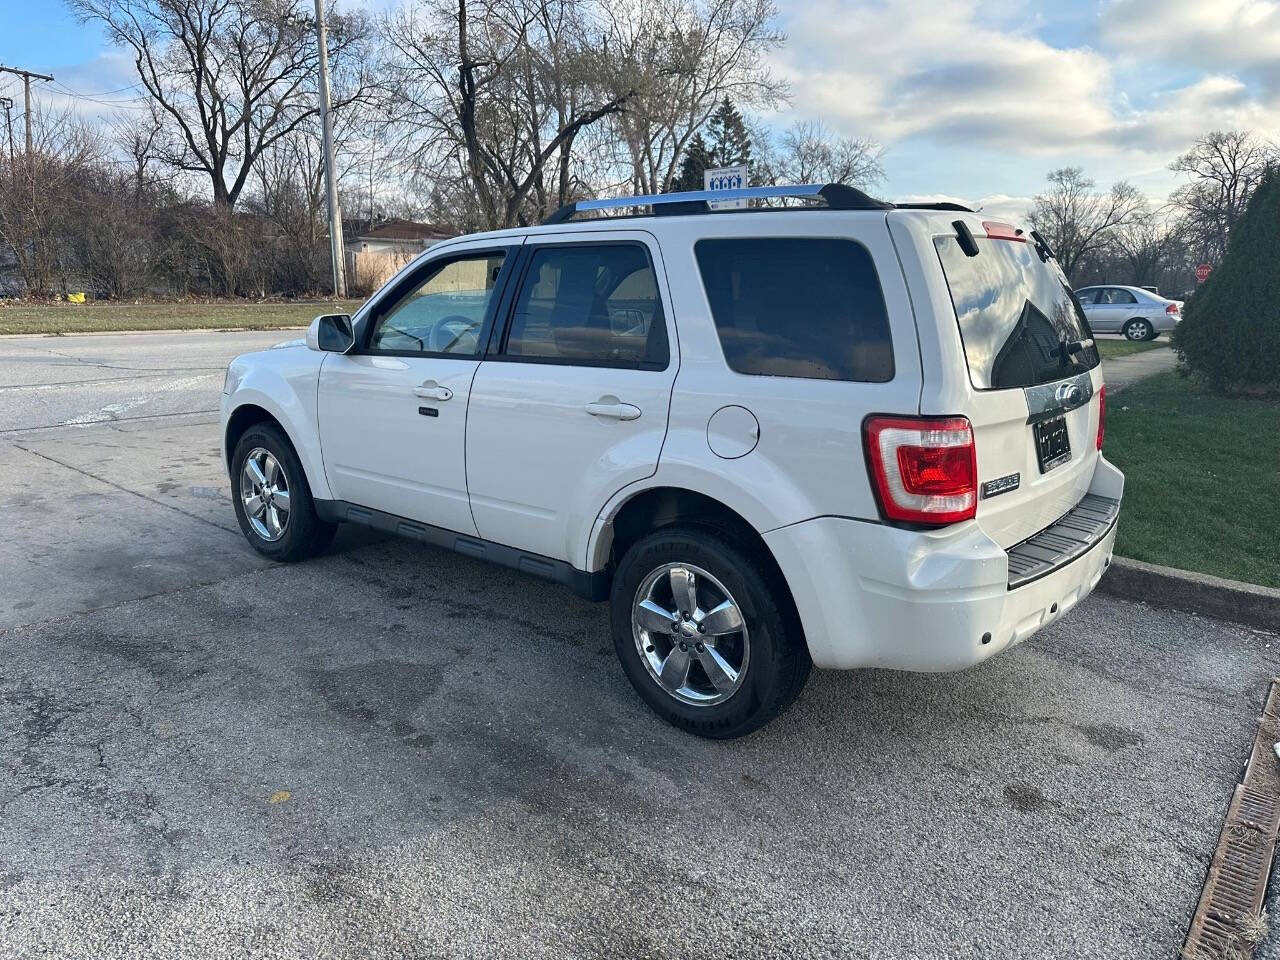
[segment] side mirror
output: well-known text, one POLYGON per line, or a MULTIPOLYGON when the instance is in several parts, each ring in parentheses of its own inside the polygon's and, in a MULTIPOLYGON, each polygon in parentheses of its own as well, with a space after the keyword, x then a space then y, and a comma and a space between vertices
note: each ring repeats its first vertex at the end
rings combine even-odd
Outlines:
POLYGON ((344 354, 350 351, 354 345, 354 331, 351 317, 347 315, 321 315, 313 320, 307 331, 306 342, 309 349, 325 352, 344 354))

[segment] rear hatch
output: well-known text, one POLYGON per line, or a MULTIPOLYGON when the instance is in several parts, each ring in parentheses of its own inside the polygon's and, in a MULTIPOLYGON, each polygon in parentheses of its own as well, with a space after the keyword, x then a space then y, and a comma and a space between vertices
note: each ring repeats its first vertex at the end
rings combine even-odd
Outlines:
POLYGON ((945 222, 946 232, 933 235, 932 242, 955 312, 940 322, 955 323, 962 344, 968 384, 963 412, 973 424, 979 485, 976 519, 987 535, 1007 548, 1046 528, 1077 504, 1088 491, 1099 455, 1097 444, 1102 382, 1098 354, 1088 323, 1058 264, 1042 240, 1007 225, 968 217, 945 222))

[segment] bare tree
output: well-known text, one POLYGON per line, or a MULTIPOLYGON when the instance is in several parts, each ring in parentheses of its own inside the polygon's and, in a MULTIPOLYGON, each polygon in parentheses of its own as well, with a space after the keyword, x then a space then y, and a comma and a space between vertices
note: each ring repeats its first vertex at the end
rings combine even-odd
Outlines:
POLYGON ((64 293, 68 283, 75 280, 74 238, 81 227, 83 184, 103 160, 105 150, 98 132, 69 112, 49 113, 37 108, 31 117, 32 151, 17 154, 11 162, 6 154, 0 162, 0 241, 13 263, 13 271, 27 293, 42 297, 60 289, 64 293))
POLYGON ((1032 225, 1049 240, 1065 273, 1070 277, 1087 255, 1104 248, 1113 240, 1116 231, 1128 225, 1146 212, 1145 200, 1137 189, 1126 181, 1118 181, 1108 192, 1097 192, 1095 181, 1087 177, 1079 166, 1052 170, 1048 175, 1050 187, 1046 192, 1036 195, 1028 217, 1032 225))
POLYGON ((883 179, 884 171, 880 161, 883 151, 879 144, 868 138, 856 138, 837 135, 819 121, 797 121, 779 137, 776 146, 770 145, 766 137, 758 133, 752 138, 759 144, 756 177, 766 184, 836 183, 864 188, 874 185, 883 179))
POLYGON ((1280 156, 1276 148, 1247 131, 1213 131, 1198 138, 1193 147, 1170 164, 1170 169, 1186 176, 1190 180, 1171 194, 1171 202, 1183 212, 1184 224, 1203 256, 1215 262, 1221 259, 1225 252, 1230 232, 1241 215, 1269 162, 1275 162, 1280 156))
POLYGON ((601 81, 601 66, 611 54, 594 19, 598 11, 581 0, 438 0, 433 6, 399 10, 381 23, 388 49, 384 69, 389 119, 401 132, 401 143, 416 172, 446 182, 461 175, 471 188, 483 226, 496 227, 526 222, 569 194, 575 138, 603 118, 619 112, 636 91, 630 86, 608 86, 601 81))
POLYGON ((772 0, 656 0, 647 3, 623 2, 608 8, 610 39, 616 56, 611 66, 615 85, 628 84, 637 91, 625 110, 613 118, 630 167, 631 186, 639 195, 669 191, 689 142, 727 97, 741 109, 773 108, 786 102, 788 89, 768 68, 767 55, 782 44, 786 37, 773 25, 778 14, 772 0))
MULTIPOLYGON (((216 205, 233 209, 261 153, 308 121, 319 110, 316 92, 317 48, 306 4, 298 0, 67 0, 81 21, 101 21, 116 44, 131 50, 142 85, 164 119, 165 138, 159 143, 161 156, 175 168, 207 176, 216 205)), ((340 76, 365 34, 362 17, 327 13, 330 55, 340 76)))

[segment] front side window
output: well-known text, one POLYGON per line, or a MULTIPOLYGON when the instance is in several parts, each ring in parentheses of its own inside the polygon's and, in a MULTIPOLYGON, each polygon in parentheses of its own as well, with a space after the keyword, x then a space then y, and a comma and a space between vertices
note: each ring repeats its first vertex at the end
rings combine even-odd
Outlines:
POLYGON ((480 335, 504 258, 502 253, 488 253, 478 256, 452 260, 428 272, 427 277, 410 281, 410 289, 391 309, 380 316, 372 332, 369 347, 371 351, 476 356, 481 352, 480 335))
POLYGON ((654 270, 645 247, 638 243, 549 245, 534 250, 518 295, 503 353, 508 357, 543 362, 656 369, 666 369, 669 361, 669 345, 654 270))
POLYGON ((893 378, 894 362, 887 310, 872 257, 863 245, 847 239, 779 237, 699 240, 694 251, 725 358, 731 369, 742 374, 882 383, 893 378))
POLYGON ((1060 268, 1052 258, 1043 258, 1032 243, 976 237, 978 255, 970 257, 964 252, 956 235, 937 236, 934 241, 954 306, 972 384, 976 389, 1001 389, 1030 386, 1063 379, 1096 367, 1100 361, 1095 346, 1085 344, 1092 336, 1082 310, 1078 308, 1060 268))

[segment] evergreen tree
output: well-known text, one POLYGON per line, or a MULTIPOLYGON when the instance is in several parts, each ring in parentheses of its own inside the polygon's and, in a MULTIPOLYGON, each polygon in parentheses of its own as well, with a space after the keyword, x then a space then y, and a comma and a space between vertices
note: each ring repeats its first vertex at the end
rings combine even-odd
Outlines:
POLYGON ((719 167, 750 163, 752 146, 745 124, 741 115, 729 99, 725 98, 708 122, 708 128, 712 166, 719 167))
POLYGON ((704 171, 713 165, 711 152, 702 134, 697 132, 687 146, 679 172, 672 184, 673 191, 691 191, 702 190, 704 186, 704 171))
POLYGON ((1280 390, 1280 265, 1280 168, 1273 166, 1266 172, 1231 233, 1223 261, 1187 303, 1183 321, 1175 330, 1173 342, 1183 364, 1193 373, 1201 376, 1218 390, 1265 388, 1272 391, 1280 390))

